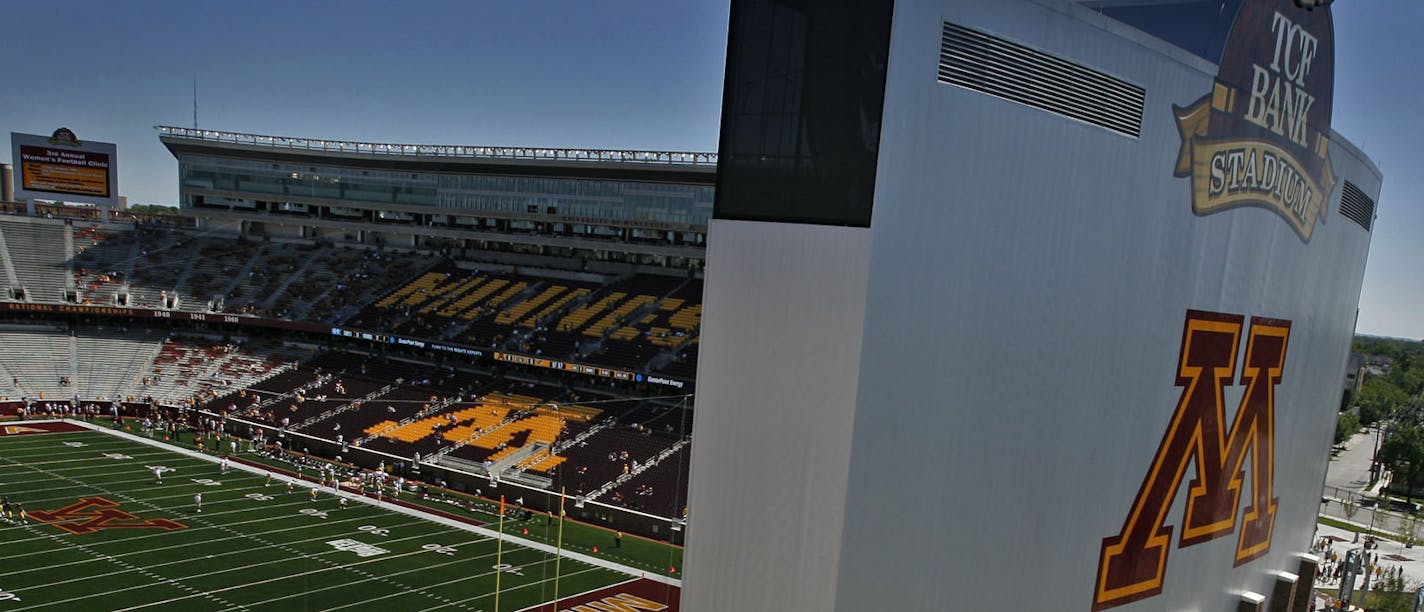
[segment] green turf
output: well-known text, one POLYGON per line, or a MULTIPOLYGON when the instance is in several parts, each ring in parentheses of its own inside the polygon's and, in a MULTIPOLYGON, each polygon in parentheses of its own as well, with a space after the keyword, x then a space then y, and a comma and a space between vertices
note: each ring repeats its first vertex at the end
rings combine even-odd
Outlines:
POLYGON ((1320 516, 1316 518, 1318 523, 1349 531, 1361 533, 1363 535, 1374 535, 1383 538, 1393 539, 1399 537, 1395 534, 1389 533, 1379 529, 1371 530, 1351 524, 1334 518, 1320 516))
MULTIPOLYGON (((647 572, 680 578, 683 551, 681 547, 654 540, 625 535, 620 548, 614 548, 614 531, 606 527, 593 525, 570 519, 565 522, 561 540, 563 548, 591 555, 596 546, 600 557, 647 572)), ((496 500, 446 490, 441 492, 449 498, 461 500, 461 505, 414 499, 408 496, 405 501, 486 523, 493 529, 498 518, 496 500), (467 509, 470 500, 476 501, 476 510, 467 509)), ((536 514, 535 519, 527 523, 507 524, 505 532, 552 546, 559 540, 558 522, 536 514)), ((243 453, 242 457, 246 460, 290 471, 293 465, 268 460, 255 454, 243 453)), ((196 448, 193 433, 183 433, 174 442, 189 448, 196 448)), ((215 443, 211 437, 205 440, 207 449, 227 442, 215 443)), ((572 511, 573 501, 569 500, 568 506, 572 511)))
MULTIPOLYGON (((495 610, 495 581, 499 577, 499 610, 517 610, 554 599, 554 555, 505 542, 502 547, 486 536, 354 501, 343 509, 329 492, 320 493, 315 502, 301 486, 289 494, 281 483, 264 486, 265 477, 233 469, 223 474, 215 463, 95 432, 0 437, 0 491, 32 514, 55 511, 88 496, 120 503, 112 508, 88 508, 59 521, 0 522, 0 612, 35 609, 314 610, 384 607, 393 610, 495 610), (154 519, 170 519, 186 525, 186 529, 114 528, 109 525, 139 523, 154 519), (329 543, 349 539, 385 551, 367 558, 329 543), (60 523, 106 526, 91 533, 72 534, 55 526, 60 523), (172 467, 158 486, 148 466, 172 467), (193 495, 202 492, 202 513, 197 513, 193 495), (509 567, 496 572, 496 561, 509 567)), ((565 558, 559 560, 558 594, 563 597, 629 579, 626 574, 565 558)), ((506 523, 506 533, 546 530, 544 519, 506 523)))

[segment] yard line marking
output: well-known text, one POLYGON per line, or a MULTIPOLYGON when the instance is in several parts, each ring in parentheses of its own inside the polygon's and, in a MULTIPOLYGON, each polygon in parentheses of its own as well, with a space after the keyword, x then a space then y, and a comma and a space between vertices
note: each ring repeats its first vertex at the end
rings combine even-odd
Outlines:
MULTIPOLYGON (((140 463, 132 461, 108 458, 102 455, 77 458, 36 462, 27 460, 25 457, 15 457, 11 455, 6 456, 23 462, 23 465, 30 466, 50 465, 66 463, 83 462, 100 462, 101 458, 109 460, 102 462, 102 466, 111 469, 115 467, 140 463)), ((148 457, 159 456, 164 453, 150 453, 142 456, 148 457)))
MULTIPOLYGON (((503 589, 499 591, 502 594, 528 587, 553 581, 555 577, 550 577, 539 580, 533 581, 503 589)), ((454 605, 458 607, 463 607, 463 604, 488 597, 492 597, 495 594, 491 592, 456 601, 448 605, 454 605)), ((570 573, 566 572, 560 576, 565 579, 581 574, 602 569, 608 569, 592 565, 585 569, 570 573)), ((442 605, 429 608, 425 608, 419 612, 425 612, 429 610, 436 610, 448 606, 442 605)), ((458 582, 470 579, 472 577, 465 577, 450 581, 445 584, 458 582)), ((539 605, 547 605, 551 602, 545 602, 539 605)), ((537 563, 546 563, 549 561, 545 560, 537 563)), ((333 607, 331 610, 338 609, 333 607)))
MULTIPOLYGON (((116 559, 122 556, 130 556, 146 554, 159 551, 170 551, 175 548, 185 548, 192 547, 192 542, 186 542, 171 547, 145 548, 140 551, 122 552, 116 555, 111 555, 116 559)), ((15 572, 7 572, 1 576, 10 576, 44 571, 69 565, 76 565, 87 564, 91 561, 74 561, 67 564, 39 566, 40 568, 21 569, 15 572)), ((146 538, 156 538, 172 534, 149 534, 138 537, 123 539, 111 539, 111 541, 95 542, 90 546, 109 544, 120 544, 146 538)), ((352 517, 324 523, 318 527, 328 527, 346 522, 361 522, 372 521, 373 517, 352 517)), ((312 528, 312 524, 307 523, 298 526, 259 532, 259 535, 270 535, 285 531, 293 531, 312 528)), ((331 537, 328 535, 319 535, 319 537, 304 539, 297 539, 287 544, 306 544, 331 537)), ((208 544, 216 544, 216 542, 225 542, 231 539, 249 539, 244 535, 229 535, 229 537, 222 538, 208 539, 208 544)), ((57 551, 37 551, 24 554, 6 556, 6 561, 24 556, 49 554, 57 551)), ((254 522, 269 522, 272 518, 259 518, 252 521, 232 522, 228 525, 245 525, 254 522)), ((430 521, 413 521, 395 525, 391 527, 410 527, 430 521)), ((42 537, 22 539, 13 542, 27 542, 36 539, 48 539, 48 534, 42 537)), ((253 548, 247 548, 243 551, 253 551, 253 548)), ((206 529, 205 526, 197 529, 206 529)))
MULTIPOLYGON (((243 535, 252 540, 265 545, 297 556, 315 561, 334 565, 334 562, 312 556, 285 545, 274 543, 252 535, 243 533, 226 526, 217 525, 193 515, 185 517, 187 521, 205 524, 211 528, 236 535, 243 535)), ((156 505, 100 486, 89 485, 78 480, 41 469, 38 472, 49 473, 55 477, 90 487, 94 489, 108 493, 113 496, 127 500, 137 505, 147 507, 161 512, 166 510, 156 505)), ((393 582, 389 583, 395 586, 408 591, 418 591, 408 586, 393 582)), ((318 488, 321 486, 303 481, 296 481, 309 488, 318 488)), ((247 468, 238 463, 239 468, 246 469, 255 473, 262 473, 255 468, 247 468)), ((15 462, 0 456, 0 460, 15 462)), ((364 496, 355 498, 359 500, 365 500, 364 496)), ((418 514, 413 516, 422 517, 418 514)))
MULTIPOLYGON (((572 594, 559 598, 561 599, 578 598, 592 592, 617 589, 636 582, 641 579, 635 577, 603 587, 597 587, 581 593, 572 594)), ((556 605, 557 601, 553 602, 545 602, 532 605, 514 612, 533 612, 539 609, 552 604, 556 605)))
MULTIPOLYGON (((92 579, 123 574, 144 569, 151 570, 155 568, 178 564, 190 563, 199 560, 193 557, 163 563, 135 566, 125 563, 119 563, 128 569, 101 574, 89 575, 62 581, 49 583, 45 586, 53 586, 67 583, 88 581, 92 579)), ((173 577, 174 580, 185 580, 210 576, 227 572, 240 571, 260 566, 293 562, 293 558, 283 558, 259 563, 250 563, 215 571, 199 574, 173 577)), ((211 555, 205 555, 203 560, 253 552, 254 549, 242 549, 211 555)), ((398 542, 431 537, 428 535, 416 535, 389 541, 398 542)), ((300 543, 329 539, 334 536, 329 535, 300 541, 300 543)), ((334 549, 313 554, 315 555, 336 554, 344 551, 334 549)), ((104 560, 112 561, 124 555, 106 556, 104 560)), ((41 569, 49 569, 62 566, 49 566, 41 569)), ((141 552, 151 552, 158 549, 149 549, 141 552)), ((185 547, 193 545, 188 543, 185 547)))
MULTIPOLYGON (((206 591, 205 594, 213 594, 295 578, 303 577, 336 570, 343 570, 358 566, 427 553, 424 549, 411 552, 374 558, 369 560, 357 561, 347 564, 340 564, 296 574, 291 574, 244 584, 206 591)), ((182 601, 196 597, 202 597, 204 594, 194 594, 115 610, 114 612, 125 612, 182 601)), ((110 592, 111 593, 140 588, 145 586, 137 586, 110 592)), ((414 589, 406 589, 410 591, 421 592, 414 589)), ((309 555, 303 555, 309 558, 314 558, 309 555)), ((228 606, 236 606, 229 602, 228 606)))
MULTIPOLYGON (((71 495, 39 498, 27 498, 27 503, 40 504, 67 500, 72 499, 75 486, 30 490, 25 492, 61 490, 69 491, 71 495)), ((125 490, 134 493, 164 490, 178 490, 192 485, 174 484, 176 485, 155 485, 143 487, 125 487, 125 490)), ((225 486, 220 490, 210 490, 214 492, 232 492, 254 490, 261 490, 262 486, 253 484, 241 487, 231 487, 225 486)), ((153 482, 151 474, 148 478, 132 480, 105 482, 106 486, 115 486, 140 482, 153 482)), ((180 497, 191 496, 192 490, 188 490, 187 494, 178 494, 171 496, 154 497, 148 499, 171 499, 180 497)), ((211 491, 208 489, 201 489, 205 491, 211 491)))
MULTIPOLYGON (((257 602, 245 604, 249 606, 257 606, 327 590, 338 589, 374 580, 386 582, 389 577, 419 572, 461 563, 475 562, 497 556, 494 552, 469 558, 453 560, 437 564, 418 567, 402 571, 384 574, 378 576, 367 574, 365 579, 314 589, 309 589, 296 593, 257 602)), ((449 599, 432 593, 425 593, 429 597, 440 600, 448 605, 454 605, 449 599)), ((366 599, 330 610, 359 605, 364 605, 373 599, 366 599)), ((443 586, 455 581, 446 581, 431 586, 443 586)), ((407 595, 410 591, 398 591, 394 595, 407 595)), ((474 543, 491 541, 486 539, 474 543)), ((489 572, 481 575, 489 575, 494 572, 489 572)), ((424 593, 422 588, 416 591, 424 593)))
POLYGON ((82 443, 84 446, 70 446, 62 443, 55 444, 56 440, 46 440, 50 444, 24 447, 9 440, 14 438, 6 437, 4 444, 7 455, 21 459, 46 457, 62 453, 93 453, 97 455, 107 452, 114 452, 124 449, 132 448, 131 444, 114 444, 115 440, 111 438, 101 438, 90 432, 86 432, 86 437, 67 441, 73 443, 82 443))
MULTIPOLYGON (((153 533, 128 538, 108 540, 91 544, 89 546, 101 546, 111 544, 128 544, 141 539, 171 535, 167 533, 153 533)), ((367 522, 373 520, 374 516, 364 515, 322 523, 315 526, 328 526, 351 522, 367 522)), ((255 535, 263 536, 283 532, 310 528, 315 525, 307 521, 292 527, 260 532, 255 535)), ((186 543, 174 546, 147 549, 114 555, 114 557, 123 557, 161 550, 166 550, 191 546, 192 544, 186 543)), ((0 577, 20 574, 32 571, 39 571, 70 564, 61 564, 0 574, 0 577)), ((53 549, 5 556, 6 561, 22 557, 52 553, 53 549)), ((265 517, 258 519, 228 524, 229 526, 268 522, 279 519, 265 517)), ((235 535, 207 540, 209 543, 240 539, 247 539, 249 535, 235 535)), ((408 527, 421 524, 428 524, 428 521, 417 520, 406 523, 395 524, 391 527, 408 527)), ((37 537, 10 541, 15 543, 49 539, 48 534, 37 537)), ((331 536, 322 536, 308 540, 299 540, 292 543, 305 543, 331 536)), ((190 527, 188 534, 212 527, 190 527)))
MULTIPOLYGON (((243 606, 227 601, 210 593, 198 590, 171 578, 167 578, 143 568, 137 568, 138 573, 148 578, 171 585, 194 594, 195 597, 202 597, 227 606, 231 609, 246 610, 243 606)), ((82 544, 67 541, 55 534, 52 539, 61 544, 81 551, 95 557, 123 566, 128 566, 127 563, 115 560, 111 557, 92 550, 82 544)), ((13 609, 13 612, 91 598, 97 596, 105 596, 116 591, 108 591, 103 593, 53 602, 49 602, 13 609)), ((15 590, 26 592, 43 588, 49 588, 45 585, 15 590)), ((144 584, 126 589, 122 589, 118 591, 131 590, 135 588, 150 588, 152 584, 144 584)))

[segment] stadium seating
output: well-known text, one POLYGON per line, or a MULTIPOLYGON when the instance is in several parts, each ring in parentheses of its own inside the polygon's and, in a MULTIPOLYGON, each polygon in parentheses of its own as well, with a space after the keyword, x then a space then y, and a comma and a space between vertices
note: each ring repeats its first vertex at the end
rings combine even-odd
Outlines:
POLYGON ((684 445, 678 448, 641 473, 616 487, 600 500, 632 509, 661 516, 680 517, 686 504, 685 496, 682 492, 686 490, 690 465, 690 448, 684 445))
POLYGON ((4 266, 11 287, 24 287, 28 301, 43 302, 62 302, 68 274, 68 264, 73 249, 72 244, 72 227, 67 224, 0 217, 0 239, 5 245, 4 266))
POLYGON ((0 352, 0 375, 4 376, 0 383, 4 385, 5 392, 0 394, 9 397, 21 397, 53 399, 69 399, 75 392, 75 387, 61 382, 76 375, 75 353, 71 344, 72 337, 65 331, 53 326, 24 326, 12 325, 0 329, 0 345, 6 348, 0 352))
MULTIPOLYGON (((181 325, 126 329, 116 320, 73 318, 64 325, 38 324, 15 316, 0 327, 0 398, 152 399, 168 405, 195 405, 276 428, 285 421, 291 431, 407 457, 414 455, 496 465, 499 469, 551 478, 574 493, 601 495, 631 508, 674 508, 681 503, 676 466, 687 452, 675 447, 685 429, 682 410, 609 396, 608 381, 501 366, 478 374, 387 357, 285 348, 275 339, 248 343, 198 334, 181 325), (669 451, 670 455, 633 475, 632 460, 642 465, 669 451), (513 380, 510 376, 550 376, 544 380, 513 380)), ((243 239, 184 229, 0 217, 0 259, 7 284, 26 288, 26 300, 245 314, 344 326, 640 371, 662 371, 689 379, 694 370, 701 306, 701 282, 694 279, 644 275, 605 276, 491 266, 473 269, 427 256, 295 241, 243 239)))

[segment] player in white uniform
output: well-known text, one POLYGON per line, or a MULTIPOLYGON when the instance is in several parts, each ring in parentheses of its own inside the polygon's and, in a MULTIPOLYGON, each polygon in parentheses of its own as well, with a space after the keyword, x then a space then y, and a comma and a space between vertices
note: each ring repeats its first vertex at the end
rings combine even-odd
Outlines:
POLYGON ((197 513, 201 513, 201 509, 202 497, 201 493, 197 493, 194 497, 195 504, 197 513))

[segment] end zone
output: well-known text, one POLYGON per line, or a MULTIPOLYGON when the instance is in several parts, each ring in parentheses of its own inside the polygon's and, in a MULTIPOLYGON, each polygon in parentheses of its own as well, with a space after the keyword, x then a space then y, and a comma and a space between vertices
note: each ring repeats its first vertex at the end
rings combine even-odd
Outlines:
POLYGON ((680 587, 657 582, 643 578, 637 578, 632 580, 547 603, 522 609, 517 612, 600 612, 604 611, 635 612, 675 612, 679 611, 680 587))
POLYGON ((17 422, 0 426, 0 436, 32 435, 36 434, 55 433, 88 431, 86 428, 67 422, 44 421, 46 422, 17 422))

